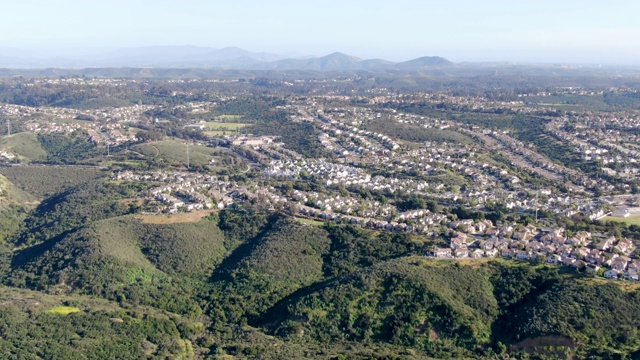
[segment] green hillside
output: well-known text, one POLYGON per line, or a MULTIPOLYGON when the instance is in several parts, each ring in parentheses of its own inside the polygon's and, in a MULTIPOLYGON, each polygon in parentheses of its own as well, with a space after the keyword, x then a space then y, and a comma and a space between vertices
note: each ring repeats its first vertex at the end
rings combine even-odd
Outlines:
POLYGON ((27 167, 23 166, 7 167, 0 167, 0 174, 5 176, 18 187, 24 191, 36 197, 41 198, 50 196, 69 188, 88 182, 92 181, 105 175, 105 171, 100 169, 83 167, 66 167, 63 172, 59 167, 31 165, 27 167))
POLYGON ((37 201, 34 197, 18 188, 4 176, 0 174, 0 242, 2 242, 19 228, 20 224, 26 217, 28 212, 37 205, 37 201))
POLYGON ((47 152, 47 156, 44 161, 55 164, 76 164, 98 156, 102 155, 102 151, 91 141, 89 135, 83 131, 75 131, 70 134, 50 133, 38 134, 37 139, 43 149, 47 152))
POLYGON ((546 336, 558 336, 570 339, 581 347, 590 349, 598 355, 608 357, 620 357, 635 352, 637 357, 640 346, 640 337, 637 332, 640 321, 640 294, 637 290, 630 292, 623 291, 619 286, 613 283, 595 285, 588 282, 577 282, 573 279, 567 279, 553 284, 548 291, 543 292, 534 297, 511 315, 505 322, 512 331, 504 334, 506 338, 515 341, 546 336))
POLYGON ((299 289, 310 285, 323 279, 323 266, 322 255, 328 252, 330 242, 325 231, 312 226, 302 225, 291 219, 278 217, 268 228, 255 238, 237 248, 233 254, 223 262, 212 277, 214 288, 211 304, 216 317, 227 317, 235 321, 240 320, 240 316, 256 317, 279 300, 299 289))
POLYGON ((206 278, 215 264, 219 262, 225 252, 222 235, 213 222, 206 220, 197 223, 156 225, 144 224, 131 217, 126 216, 98 221, 66 234, 62 234, 44 243, 16 252, 12 260, 12 271, 8 279, 11 284, 35 289, 97 295, 114 300, 127 300, 136 304, 149 304, 165 309, 182 313, 188 313, 198 308, 192 296, 196 293, 195 282, 182 276, 188 275, 193 279, 199 276, 206 278))
POLYGON ((92 359, 191 358, 195 356, 193 343, 202 338, 204 328, 203 324, 191 319, 161 312, 152 308, 136 307, 123 308, 117 304, 105 300, 78 296, 48 295, 38 292, 0 286, 0 335, 0 357, 4 359, 92 359), (78 312, 66 315, 50 310, 67 306, 77 308, 78 312))
POLYGON ((208 276, 216 264, 220 263, 226 252, 224 244, 224 236, 214 222, 205 219, 195 223, 156 224, 144 224, 131 221, 127 224, 136 231, 136 237, 143 253, 157 268, 165 272, 194 276, 208 276))
POLYGON ((118 200, 142 190, 129 184, 124 185, 95 181, 91 181, 68 189, 43 200, 33 212, 27 217, 20 230, 11 241, 18 246, 34 244, 45 241, 81 226, 88 226, 91 222, 129 213, 132 209, 122 204, 118 200))
POLYGON ((492 292, 492 285, 486 271, 470 266, 460 266, 429 264, 418 258, 411 257, 393 260, 338 278, 310 291, 304 291, 270 310, 265 317, 266 326, 275 334, 296 338, 304 336, 320 342, 334 341, 383 342, 420 349, 434 356, 444 355, 441 351, 455 350, 466 356, 473 355, 466 349, 474 349, 488 345, 491 338, 491 325, 499 313, 497 302, 492 292))
POLYGON ((350 342, 370 344, 384 343, 414 349, 434 358, 483 357, 507 351, 517 355, 526 350, 558 357, 597 355, 607 358, 637 352, 640 347, 640 338, 636 332, 640 307, 640 297, 637 291, 625 292, 615 283, 602 284, 575 274, 563 275, 557 273, 557 268, 536 268, 498 260, 482 263, 465 264, 424 260, 418 257, 406 257, 382 263, 297 292, 267 311, 261 323, 270 333, 298 342, 350 342))
MULTIPOLYGON (((18 309, 0 310, 0 320, 29 333, 53 324, 66 331, 86 323, 90 314, 98 320, 97 328, 110 335, 111 318, 123 308, 151 306, 156 311, 177 313, 191 320, 176 326, 178 333, 169 330, 163 343, 172 343, 171 350, 183 354, 192 350, 250 359, 259 357, 267 359, 312 357, 329 358, 495 358, 507 353, 514 358, 552 358, 619 357, 636 354, 640 349, 640 336, 636 328, 640 320, 640 293, 637 286, 623 286, 557 267, 538 266, 503 260, 434 261, 421 256, 434 242, 415 235, 378 232, 345 225, 306 225, 286 216, 260 212, 250 206, 218 211, 197 222, 146 223, 134 215, 136 209, 119 201, 143 190, 136 185, 95 181, 70 188, 41 202, 4 246, 0 272, 12 291, 38 290, 67 299, 48 303, 26 320, 18 309), (207 328, 206 339, 193 344, 184 323, 201 322, 200 329, 207 328), (102 299, 107 305, 97 311, 83 302, 87 295, 102 299), (79 323, 68 324, 69 318, 79 323)), ((86 341, 73 346, 51 347, 66 356, 98 350, 86 341)), ((154 340, 140 340, 141 332, 131 327, 133 341, 145 343, 144 350, 157 352, 163 347, 154 340)), ((28 200, 30 196, 0 178, 16 199, 28 200)), ((29 342, 12 339, 7 348, 31 346, 29 342)), ((43 335, 43 344, 59 339, 54 331, 51 337, 43 335)), ((115 344, 91 341, 109 350, 115 344)), ((84 339, 94 339, 88 330, 84 339)))
POLYGON ((19 133, 8 136, 0 136, 0 150, 10 152, 17 156, 21 160, 25 162, 38 161, 44 160, 48 154, 39 141, 36 134, 23 132, 24 133, 19 133))

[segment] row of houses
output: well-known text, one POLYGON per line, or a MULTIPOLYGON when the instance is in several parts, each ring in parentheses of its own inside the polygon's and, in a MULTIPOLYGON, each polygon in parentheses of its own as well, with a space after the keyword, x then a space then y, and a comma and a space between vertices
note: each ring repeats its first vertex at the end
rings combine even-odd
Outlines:
MULTIPOLYGON (((618 240, 613 236, 596 239, 589 232, 581 231, 571 236, 564 236, 564 229, 560 228, 537 230, 534 226, 528 225, 511 234, 511 238, 506 238, 501 235, 498 228, 490 228, 483 234, 469 237, 466 233, 456 232, 451 238, 449 248, 434 248, 428 255, 436 258, 455 259, 491 257, 498 257, 528 261, 545 262, 549 264, 568 266, 575 268, 602 275, 608 278, 624 278, 637 281, 640 268, 640 260, 632 259, 630 255, 636 247, 630 239, 624 238, 618 240)), ((447 224, 451 227, 459 228, 470 225, 467 220, 447 224)), ((484 227, 489 224, 482 222, 480 228, 484 227)), ((478 227, 472 229, 478 232, 478 227)), ((505 227, 501 229, 510 230, 505 227)))

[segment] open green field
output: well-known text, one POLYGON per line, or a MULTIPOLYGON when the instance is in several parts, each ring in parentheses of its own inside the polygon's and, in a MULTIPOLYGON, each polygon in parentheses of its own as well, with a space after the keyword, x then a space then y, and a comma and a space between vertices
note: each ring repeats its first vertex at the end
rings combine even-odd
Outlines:
POLYGON ((203 124, 207 127, 221 127, 234 130, 240 128, 247 126, 249 124, 241 123, 235 123, 215 122, 207 122, 203 124))
POLYGON ((623 217, 617 217, 609 216, 603 219, 603 220, 616 222, 625 223, 628 225, 636 225, 640 226, 640 215, 635 215, 637 216, 630 216, 625 218, 623 217))
POLYGON ((234 115, 228 114, 225 114, 215 117, 216 122, 217 121, 228 121, 237 120, 243 117, 241 116, 243 115, 234 115))
POLYGON ((299 222, 305 224, 315 226, 323 226, 324 224, 324 222, 319 221, 305 218, 301 218, 297 217, 295 219, 299 222))
POLYGON ((210 131, 235 131, 249 125, 249 124, 244 123, 226 122, 217 122, 213 121, 215 122, 206 122, 202 124, 205 126, 205 130, 210 131))
MULTIPOLYGON (((140 144, 136 145, 131 149, 142 154, 148 158, 157 159, 165 162, 169 165, 179 166, 180 165, 186 165, 187 161, 187 146, 180 141, 174 140, 166 140, 156 142, 140 144)), ((212 153, 212 149, 205 146, 197 145, 189 145, 189 159, 190 165, 195 166, 209 164, 210 160, 213 159, 212 153)))
POLYGON ((43 148, 38 140, 37 134, 23 132, 7 136, 0 137, 0 150, 6 151, 14 154, 24 161, 33 161, 42 160, 47 156, 47 152, 43 148))

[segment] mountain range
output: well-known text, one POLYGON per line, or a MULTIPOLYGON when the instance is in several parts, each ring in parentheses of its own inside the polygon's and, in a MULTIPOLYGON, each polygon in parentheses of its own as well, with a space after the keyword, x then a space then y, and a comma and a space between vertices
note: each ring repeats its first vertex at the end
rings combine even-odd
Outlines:
POLYGON ((136 67, 159 68, 200 68, 246 70, 302 70, 325 71, 358 70, 405 70, 452 66, 452 62, 444 58, 435 56, 427 56, 403 62, 393 62, 381 59, 363 59, 338 52, 320 57, 290 58, 276 54, 251 52, 237 47, 228 47, 220 49, 192 46, 154 46, 146 47, 125 48, 103 53, 74 55, 66 54, 47 54, 11 48, 0 48, 0 67, 9 68, 76 68, 99 67, 136 67))

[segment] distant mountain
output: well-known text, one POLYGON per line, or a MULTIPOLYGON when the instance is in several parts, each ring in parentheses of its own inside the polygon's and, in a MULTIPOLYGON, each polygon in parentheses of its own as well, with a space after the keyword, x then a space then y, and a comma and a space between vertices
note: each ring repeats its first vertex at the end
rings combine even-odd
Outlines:
POLYGON ((320 57, 302 58, 288 58, 270 53, 248 51, 237 47, 228 47, 219 49, 186 45, 184 46, 157 46, 125 48, 99 54, 85 55, 56 55, 10 48, 0 48, 0 67, 11 68, 38 69, 54 68, 63 69, 124 67, 182 69, 190 68, 211 69, 248 70, 350 71, 375 70, 390 71, 445 67, 453 65, 450 61, 441 57, 423 57, 405 62, 397 63, 381 59, 363 59, 339 52, 320 57))
POLYGON ((391 67, 395 64, 393 62, 381 59, 368 59, 360 61, 360 64, 363 69, 378 69, 391 67))
POLYGON ((361 60, 361 59, 338 52, 329 55, 317 58, 301 59, 285 59, 277 61, 255 65, 251 68, 263 70, 265 69, 276 70, 314 70, 318 71, 337 70, 352 70, 359 67, 357 65, 361 60))
POLYGON ((321 57, 306 59, 288 59, 253 65, 251 69, 270 70, 304 70, 327 71, 369 70, 391 70, 397 68, 406 69, 414 67, 419 68, 427 67, 448 66, 454 63, 440 57, 425 57, 397 64, 393 62, 380 59, 362 59, 339 52, 337 52, 321 57))
POLYGON ((221 49, 210 52, 204 55, 208 60, 223 61, 227 61, 239 59, 246 58, 259 61, 275 61, 283 58, 279 55, 268 53, 256 53, 252 52, 236 47, 227 47, 221 49))
POLYGON ((394 66, 400 69, 415 68, 429 67, 442 66, 449 66, 454 64, 452 62, 442 57, 434 56, 426 56, 403 62, 398 63, 394 66))
POLYGON ((212 51, 216 51, 213 48, 193 46, 189 45, 183 46, 152 46, 146 47, 124 48, 119 49, 103 55, 110 58, 126 58, 149 57, 151 56, 163 58, 173 57, 180 58, 187 56, 194 56, 206 54, 212 51))
POLYGON ((51 67, 62 68, 103 67, 139 67, 172 68, 198 67, 207 68, 233 68, 250 66, 257 63, 275 61, 284 57, 268 53, 255 53, 235 47, 230 47, 219 49, 186 45, 187 46, 158 46, 127 48, 118 49, 110 52, 87 55, 52 56, 42 53, 23 51, 11 48, 0 48, 0 67, 17 68, 47 68, 51 67))
MULTIPOLYGON (((250 65, 258 62, 278 60, 282 58, 275 54, 263 53, 255 53, 236 47, 230 47, 219 49, 205 47, 187 46, 159 46, 155 47, 146 47, 121 49, 103 55, 98 63, 101 66, 137 66, 160 67, 202 67, 207 68, 214 67, 232 67, 236 61, 244 66, 250 65)), ((91 61, 91 57, 84 60, 91 61)))

